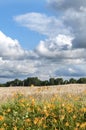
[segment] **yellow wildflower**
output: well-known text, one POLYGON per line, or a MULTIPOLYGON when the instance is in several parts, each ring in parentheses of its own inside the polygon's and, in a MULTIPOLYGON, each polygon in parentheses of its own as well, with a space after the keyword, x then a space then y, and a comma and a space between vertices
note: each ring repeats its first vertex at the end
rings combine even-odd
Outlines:
POLYGON ((84 124, 83 122, 80 126, 80 128, 84 128, 82 129, 86 128, 86 121, 84 124))
POLYGON ((39 118, 35 117, 37 118, 34 118, 34 123, 36 126, 37 122, 38 124, 39 118))
POLYGON ((4 128, 0 128, 0 130, 6 130, 4 128))
POLYGON ((7 124, 6 123, 3 124, 6 128, 7 124))
POLYGON ((64 120, 65 116, 66 115, 61 115, 60 118, 62 120, 64 120))
POLYGON ((76 127, 79 127, 80 125, 81 124, 77 122, 76 125, 76 127))
POLYGON ((77 128, 73 129, 76 130, 80 130, 77 128))
POLYGON ((35 104, 35 99, 33 98, 31 102, 32 106, 36 105, 35 104))
POLYGON ((76 115, 73 115, 73 119, 76 119, 76 115))
POLYGON ((17 130, 17 129, 16 125, 13 129, 13 130, 17 130))
POLYGON ((25 122, 30 123, 31 121, 28 117, 25 121, 25 122))
POLYGON ((62 106, 63 107, 66 105, 63 103, 62 106))
POLYGON ((65 126, 67 126, 68 128, 69 124, 68 121, 67 123, 66 121, 65 126))
POLYGON ((81 108, 81 112, 85 112, 84 113, 86 112, 86 108, 84 107, 85 108, 81 108))
POLYGON ((11 110, 12 109, 7 109, 8 114, 11 110))
POLYGON ((4 119, 4 118, 1 114, 0 116, 0 121, 3 121, 4 119))
POLYGON ((46 128, 47 127, 46 124, 43 124, 43 128, 46 128))
POLYGON ((57 119, 54 118, 53 121, 53 123, 57 123, 57 119))

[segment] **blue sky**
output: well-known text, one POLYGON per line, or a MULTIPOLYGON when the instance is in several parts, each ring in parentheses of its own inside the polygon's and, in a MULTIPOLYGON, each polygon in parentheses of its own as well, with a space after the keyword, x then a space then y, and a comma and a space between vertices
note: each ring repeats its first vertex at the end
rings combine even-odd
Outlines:
POLYGON ((44 0, 34 0, 36 1, 32 0, 6 0, 8 1, 2 0, 4 1, 0 1, 0 18, 1 16, 0 25, 0 30, 2 30, 7 35, 13 38, 14 39, 18 39, 20 42, 23 48, 24 47, 26 49, 34 49, 34 48, 38 42, 41 40, 39 39, 44 39, 44 37, 36 32, 30 30, 26 28, 22 27, 13 20, 13 16, 20 15, 18 14, 23 14, 29 12, 41 12, 50 14, 49 13, 49 12, 46 7, 46 1, 44 0), (33 38, 34 36, 34 40, 33 38))
POLYGON ((76 78, 85 77, 86 75, 86 69, 85 71, 86 65, 86 25, 85 27, 86 21, 86 2, 83 0, 71 0, 73 1, 65 0, 2 0, 4 1, 0 1, 0 82, 4 82, 10 80, 12 80, 16 78, 23 79, 29 76, 31 77, 36 76, 43 80, 48 79, 51 77, 58 77, 67 78, 67 79, 72 77, 76 78))

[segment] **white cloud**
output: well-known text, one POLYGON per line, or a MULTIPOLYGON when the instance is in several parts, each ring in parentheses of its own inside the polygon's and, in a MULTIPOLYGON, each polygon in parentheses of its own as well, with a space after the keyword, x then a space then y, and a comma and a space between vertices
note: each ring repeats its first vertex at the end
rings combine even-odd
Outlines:
POLYGON ((64 57, 63 54, 65 51, 63 50, 69 50, 67 49, 71 50, 72 46, 72 40, 73 38, 69 36, 59 34, 57 37, 52 37, 54 38, 47 39, 44 41, 40 41, 39 45, 37 46, 36 51, 39 55, 44 56, 48 58, 54 58, 58 57, 59 58, 64 57))
POLYGON ((36 73, 34 72, 38 69, 34 66, 38 63, 36 63, 36 59, 38 58, 37 54, 34 53, 36 52, 31 51, 27 51, 22 48, 17 40, 13 40, 13 39, 7 36, 3 33, 0 30, 0 78, 8 78, 6 79, 12 78, 26 76, 30 74, 36 73), (33 60, 35 57, 35 61, 33 60))
POLYGON ((13 59, 17 59, 21 57, 26 53, 28 53, 24 51, 21 47, 19 43, 16 39, 14 40, 11 38, 7 36, 3 33, 0 31, 0 57, 2 57, 6 59, 9 58, 13 59))
POLYGON ((60 17, 63 19, 61 19, 65 26, 69 27, 70 29, 70 31, 74 37, 73 44, 73 48, 86 48, 86 25, 85 27, 86 21, 86 1, 84 0, 71 0, 73 1, 67 0, 54 0, 52 1, 48 0, 48 2, 49 6, 58 12, 62 14, 61 15, 60 17))
POLYGON ((3 76, 8 76, 8 77, 12 76, 14 77, 19 76, 17 77, 26 76, 37 76, 42 79, 44 79, 55 76, 71 77, 75 77, 86 76, 86 69, 85 71, 86 63, 86 25, 85 27, 86 21, 86 2, 83 0, 71 0, 73 1, 67 0, 56 0, 50 1, 52 0, 46 0, 48 1, 48 5, 53 8, 56 12, 57 15, 53 16, 48 16, 45 14, 38 13, 34 12, 30 13, 22 14, 14 17, 14 20, 20 24, 22 26, 26 27, 31 30, 39 33, 43 35, 46 35, 47 38, 45 40, 41 40, 38 44, 34 51, 29 50, 27 51, 22 48, 17 40, 13 40, 13 39, 0 32, 0 74, 4 73, 3 74, 3 76))
POLYGON ((44 14, 32 12, 33 13, 29 13, 17 16, 14 17, 14 20, 19 23, 23 26, 24 26, 32 30, 42 34, 45 35, 50 36, 48 37, 53 36, 54 36, 60 33, 62 33, 69 34, 70 32, 64 25, 62 21, 61 20, 56 18, 57 17, 52 16, 48 16, 44 14))

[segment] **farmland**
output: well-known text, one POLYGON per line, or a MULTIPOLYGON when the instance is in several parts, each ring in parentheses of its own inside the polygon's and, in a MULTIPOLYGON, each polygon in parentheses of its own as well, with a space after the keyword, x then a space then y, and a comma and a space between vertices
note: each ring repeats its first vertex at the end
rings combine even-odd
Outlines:
POLYGON ((0 100, 6 100, 6 99, 11 97, 12 96, 16 93, 21 93, 27 96, 30 95, 34 95, 37 99, 37 95, 39 97, 43 97, 43 98, 47 96, 47 97, 51 97, 52 95, 56 94, 60 95, 69 93, 74 94, 79 94, 85 91, 86 91, 86 84, 70 84, 68 85, 64 85, 50 86, 36 87, 9 87, 3 88, 5 87, 0 87, 0 100))
POLYGON ((5 88, 1 87, 0 90, 0 99, 1 103, 0 112, 0 130, 86 130, 86 84, 71 84, 69 85, 54 86, 36 87, 11 87, 5 88))

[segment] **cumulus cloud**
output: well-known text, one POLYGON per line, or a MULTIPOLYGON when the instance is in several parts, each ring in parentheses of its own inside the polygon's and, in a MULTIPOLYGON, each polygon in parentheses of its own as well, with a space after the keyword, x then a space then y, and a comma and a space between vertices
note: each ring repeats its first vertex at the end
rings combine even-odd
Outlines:
MULTIPOLYGON (((39 45, 37 46, 36 51, 38 55, 39 53, 39 56, 46 59, 46 60, 50 60, 51 61, 50 65, 53 61, 53 63, 58 63, 56 64, 60 63, 63 64, 65 63, 74 65, 72 64, 77 64, 75 65, 79 64, 84 63, 86 62, 86 57, 85 52, 86 50, 84 49, 71 49, 71 46, 70 46, 69 45, 68 50, 66 45, 65 47, 64 43, 63 46, 59 47, 60 46, 56 44, 55 45, 53 41, 41 41, 39 45), (70 47, 70 49, 69 48, 70 47)), ((70 45, 72 44, 68 44, 70 45)))
POLYGON ((15 59, 22 57, 26 52, 22 49, 19 43, 16 39, 14 40, 11 38, 7 36, 3 33, 0 31, 0 57, 2 57, 6 59, 8 58, 15 59))
POLYGON ((72 40, 73 38, 69 36, 59 34, 58 36, 51 38, 47 39, 44 41, 40 41, 39 45, 38 45, 37 49, 40 53, 44 52, 45 54, 48 50, 49 51, 52 53, 52 52, 56 52, 60 50, 60 51, 63 50, 71 49, 72 47, 72 40))
POLYGON ((86 1, 82 0, 71 0, 73 1, 65 0, 54 0, 52 1, 48 0, 48 3, 50 6, 51 7, 55 10, 56 10, 56 12, 60 11, 61 12, 61 16, 62 20, 67 27, 71 28, 70 30, 74 37, 73 44, 73 48, 86 48, 86 25, 85 27, 86 19, 86 1))
POLYGON ((0 78, 12 78, 26 76, 30 74, 30 75, 34 73, 35 73, 36 69, 35 64, 36 66, 36 59, 38 58, 37 53, 36 55, 34 51, 27 51, 23 49, 17 40, 13 40, 13 39, 7 36, 2 32, 0 30, 0 78), (34 60, 35 57, 35 62, 34 60))
POLYGON ((20 77, 21 75, 24 76, 37 76, 42 79, 47 79, 51 76, 52 77, 56 76, 57 77, 61 76, 66 77, 79 77, 86 76, 86 70, 85 72, 86 62, 86 28, 85 24, 86 22, 86 4, 85 0, 71 0, 73 1, 67 0, 47 0, 48 4, 48 6, 55 10, 56 12, 54 16, 49 16, 45 14, 34 12, 19 15, 14 17, 14 20, 19 24, 24 27, 26 27, 30 30, 35 31, 41 34, 41 35, 45 35, 47 37, 45 39, 40 41, 34 50, 29 50, 27 51, 23 49, 18 41, 7 36, 1 32, 0 33, 0 73, 4 71, 3 76, 8 75, 9 77, 12 76, 16 77, 16 75, 20 77))
POLYGON ((73 41, 73 47, 76 48, 86 48, 86 41, 85 43, 86 35, 86 25, 85 27, 86 19, 86 8, 82 7, 81 6, 79 11, 72 10, 74 9, 70 10, 72 9, 66 11, 64 17, 63 18, 65 25, 70 26, 74 36, 75 37, 73 41))

